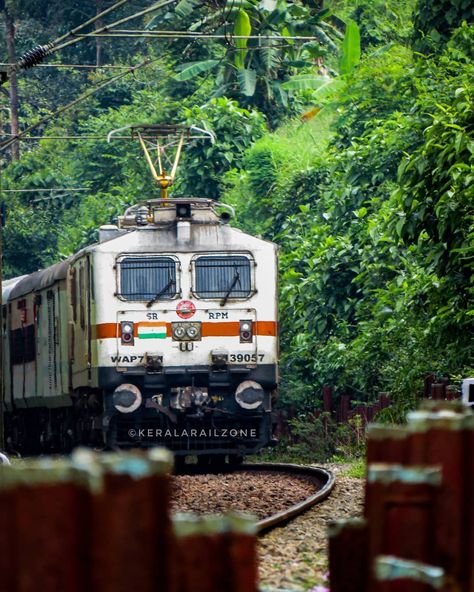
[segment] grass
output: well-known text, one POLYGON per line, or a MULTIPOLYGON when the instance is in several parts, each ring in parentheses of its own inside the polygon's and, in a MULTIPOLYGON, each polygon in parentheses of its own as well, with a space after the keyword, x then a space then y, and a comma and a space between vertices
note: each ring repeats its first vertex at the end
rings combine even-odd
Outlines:
POLYGON ((366 465, 365 458, 358 458, 350 461, 351 466, 345 471, 343 471, 343 475, 354 478, 365 479, 366 471, 366 465))
POLYGON ((333 133, 331 127, 335 117, 335 112, 328 107, 319 112, 315 117, 304 122, 298 119, 294 119, 283 125, 273 132, 265 135, 256 142, 249 151, 267 149, 271 151, 274 157, 275 161, 283 165, 280 173, 286 175, 291 170, 304 170, 311 166, 316 158, 326 150, 333 133))
POLYGON ((263 449, 260 454, 246 457, 246 462, 250 462, 259 463, 259 462, 290 463, 300 464, 304 465, 309 464, 323 464, 327 463, 345 465, 344 469, 340 473, 341 475, 356 478, 365 479, 366 469, 365 457, 337 456, 332 456, 329 460, 323 461, 319 459, 315 456, 301 455, 281 447, 263 449))

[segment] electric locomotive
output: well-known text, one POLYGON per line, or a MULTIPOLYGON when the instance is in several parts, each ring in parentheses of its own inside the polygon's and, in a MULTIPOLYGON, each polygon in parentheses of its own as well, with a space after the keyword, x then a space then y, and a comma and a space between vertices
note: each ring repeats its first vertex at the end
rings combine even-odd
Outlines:
MULTIPOLYGON (((161 197, 130 206, 116 224, 100 227, 99 242, 44 270, 3 283, 3 329, 6 429, 9 448, 31 450, 46 448, 64 450, 78 444, 113 447, 164 445, 179 455, 243 457, 272 442, 271 408, 278 384, 277 293, 277 245, 229 226, 229 208, 212 200, 183 197, 171 200, 166 191, 174 176, 157 172, 148 151, 147 161, 162 189, 161 197)), ((145 145, 143 129, 139 139, 145 145)))

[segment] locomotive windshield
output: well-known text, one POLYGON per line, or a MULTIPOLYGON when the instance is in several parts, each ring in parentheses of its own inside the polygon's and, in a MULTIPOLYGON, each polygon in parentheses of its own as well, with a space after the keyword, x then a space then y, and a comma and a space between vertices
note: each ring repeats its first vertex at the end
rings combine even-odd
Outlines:
POLYGON ((197 296, 203 298, 247 298, 251 292, 251 278, 250 261, 246 256, 202 256, 195 259, 195 287, 194 291, 197 296))
POLYGON ((118 264, 120 271, 120 289, 119 296, 127 300, 136 301, 146 300, 151 301, 173 298, 177 294, 176 273, 176 261, 170 257, 125 257, 118 264))

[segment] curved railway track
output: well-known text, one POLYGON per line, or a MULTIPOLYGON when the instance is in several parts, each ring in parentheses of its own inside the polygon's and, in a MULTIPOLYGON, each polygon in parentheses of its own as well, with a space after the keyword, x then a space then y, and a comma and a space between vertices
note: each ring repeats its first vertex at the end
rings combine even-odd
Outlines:
POLYGON ((257 525, 258 533, 261 534, 287 522, 328 497, 333 489, 335 482, 335 478, 332 472, 325 469, 320 468, 287 463, 260 463, 251 465, 253 464, 242 465, 242 469, 253 471, 275 471, 308 477, 320 486, 318 491, 300 502, 293 505, 287 509, 258 521, 257 525))
MULTIPOLYGON (((218 491, 224 493, 229 497, 242 495, 237 486, 235 493, 229 492, 232 487, 232 479, 229 486, 229 475, 237 475, 241 473, 254 473, 257 478, 273 473, 277 476, 300 478, 305 482, 306 488, 310 482, 312 492, 304 498, 272 514, 260 518, 257 523, 257 530, 259 535, 266 533, 276 527, 284 524, 325 499, 330 495, 335 483, 335 478, 332 472, 322 468, 286 463, 248 463, 232 468, 217 468, 211 472, 206 472, 188 467, 185 479, 196 477, 195 491, 197 495, 203 497, 202 489, 208 489, 208 479, 214 483, 222 484, 218 491), (216 480, 219 476, 223 478, 216 480)), ((219 497, 219 493, 215 491, 206 491, 204 497, 210 498, 219 497)), ((232 501, 226 501, 228 507, 225 509, 239 509, 233 507, 232 501)), ((267 492, 263 490, 260 495, 266 496, 267 492)), ((249 504, 248 511, 252 512, 252 506, 249 504)), ((282 483, 282 487, 288 487, 287 483, 282 483)), ((208 512, 207 507, 200 511, 208 512)), ((176 495, 180 497, 180 491, 176 495)))

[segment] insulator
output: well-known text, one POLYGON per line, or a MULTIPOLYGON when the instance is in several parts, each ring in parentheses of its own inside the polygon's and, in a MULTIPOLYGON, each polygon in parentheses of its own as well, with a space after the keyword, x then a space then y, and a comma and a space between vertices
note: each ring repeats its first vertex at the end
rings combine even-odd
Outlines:
POLYGON ((19 60, 18 64, 21 69, 27 69, 35 66, 41 63, 51 52, 54 46, 52 43, 45 45, 40 45, 31 50, 27 51, 19 60))

